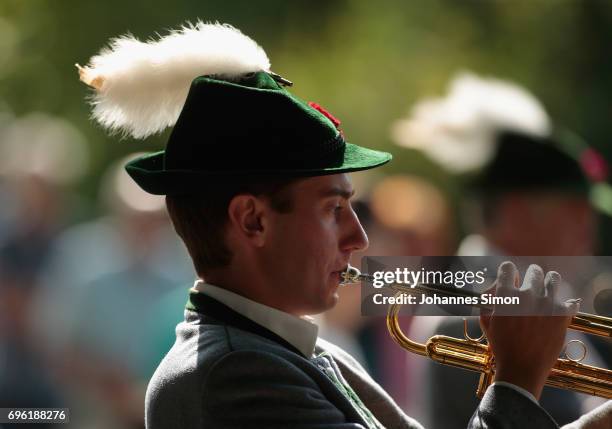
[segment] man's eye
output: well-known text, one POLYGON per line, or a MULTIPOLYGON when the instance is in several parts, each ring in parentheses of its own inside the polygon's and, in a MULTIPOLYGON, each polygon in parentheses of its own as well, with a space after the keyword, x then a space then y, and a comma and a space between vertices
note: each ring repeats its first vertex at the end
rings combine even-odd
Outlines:
POLYGON ((341 213, 341 212, 347 208, 347 207, 348 206, 339 204, 335 206, 334 207, 334 212, 336 215, 341 213))
POLYGON ((337 216, 350 206, 349 205, 349 204, 344 203, 341 201, 329 205, 328 211, 333 213, 337 216))

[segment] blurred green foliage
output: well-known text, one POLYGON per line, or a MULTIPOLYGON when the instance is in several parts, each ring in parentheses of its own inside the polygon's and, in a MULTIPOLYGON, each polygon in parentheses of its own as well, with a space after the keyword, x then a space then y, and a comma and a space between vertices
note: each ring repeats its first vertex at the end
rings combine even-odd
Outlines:
POLYGON ((612 2, 605 0, 446 0, 412 1, 390 0, 376 2, 367 0, 305 1, 264 0, 259 2, 176 0, 172 2, 109 0, 103 2, 68 0, 1 0, 0 5, 0 101, 18 116, 37 110, 65 117, 73 122, 87 137, 93 155, 91 172, 79 186, 79 191, 87 195, 95 195, 101 173, 117 156, 140 150, 155 150, 163 145, 164 135, 140 142, 109 137, 88 119, 89 109, 84 100, 89 90, 78 81, 74 62, 85 64, 111 37, 130 32, 142 40, 196 18, 230 23, 258 41, 266 50, 272 62, 272 69, 295 82, 293 91, 302 98, 319 102, 341 119, 349 140, 400 154, 386 172, 409 170, 429 177, 452 193, 452 180, 419 154, 396 148, 389 142, 389 124, 407 113, 417 99, 442 93, 448 81, 457 71, 465 70, 515 81, 523 85, 541 99, 556 122, 575 130, 612 159, 612 148, 607 144, 612 105, 612 2))

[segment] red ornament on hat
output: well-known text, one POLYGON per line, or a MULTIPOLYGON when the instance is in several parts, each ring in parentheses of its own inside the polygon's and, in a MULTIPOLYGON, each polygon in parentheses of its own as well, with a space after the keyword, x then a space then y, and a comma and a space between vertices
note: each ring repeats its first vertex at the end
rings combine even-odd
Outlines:
POLYGON ((335 117, 328 111, 320 105, 318 103, 312 102, 308 102, 308 105, 321 113, 331 121, 341 134, 343 136, 344 136, 343 132, 340 128, 341 121, 335 117))
POLYGON ((608 164, 601 154, 592 148, 588 148, 581 153, 579 161, 584 172, 591 181, 598 182, 604 181, 608 178, 609 172, 608 164))

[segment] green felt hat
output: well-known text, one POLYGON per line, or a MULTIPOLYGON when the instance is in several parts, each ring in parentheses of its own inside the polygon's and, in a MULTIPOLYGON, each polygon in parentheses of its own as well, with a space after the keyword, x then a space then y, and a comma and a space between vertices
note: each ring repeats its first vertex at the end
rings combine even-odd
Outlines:
POLYGON ((557 191, 587 195, 590 188, 589 178, 579 158, 579 154, 574 154, 568 146, 566 141, 558 136, 541 137, 517 131, 505 130, 499 132, 496 137, 497 149, 492 159, 483 170, 472 185, 477 189, 486 194, 496 194, 515 191, 529 192, 537 190, 557 191))
POLYGON ((146 191, 153 194, 183 194, 196 193, 203 184, 215 180, 231 180, 237 177, 249 175, 303 177, 343 173, 369 169, 382 165, 391 159, 391 154, 365 148, 346 142, 342 133, 337 127, 338 121, 326 111, 313 103, 306 103, 293 95, 280 84, 278 76, 263 71, 246 74, 242 79, 231 81, 202 76, 192 82, 186 101, 171 134, 165 150, 138 158, 128 163, 125 170, 146 191))

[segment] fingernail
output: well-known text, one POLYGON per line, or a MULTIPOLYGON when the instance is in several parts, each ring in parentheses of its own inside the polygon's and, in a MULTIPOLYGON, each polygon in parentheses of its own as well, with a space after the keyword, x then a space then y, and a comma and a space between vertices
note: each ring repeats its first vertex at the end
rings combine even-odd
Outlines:
POLYGON ((560 274, 558 272, 554 271, 549 271, 546 275, 546 282, 556 286, 560 284, 562 279, 560 274))
POLYGON ((498 270, 498 276, 504 276, 514 275, 516 268, 514 264, 510 261, 504 261, 500 266, 498 270))
POLYGON ((576 299, 569 299, 565 301, 566 307, 573 313, 577 313, 580 307, 580 303, 582 302, 582 299, 578 298, 576 299))
POLYGON ((529 266, 527 271, 532 275, 536 274, 537 275, 543 277, 544 275, 542 268, 538 265, 534 264, 529 265, 529 266))

